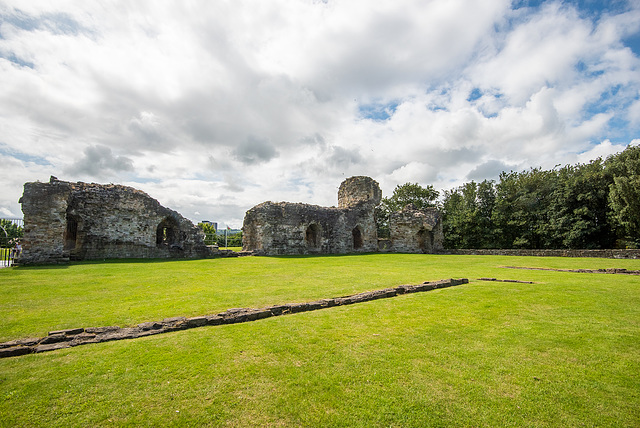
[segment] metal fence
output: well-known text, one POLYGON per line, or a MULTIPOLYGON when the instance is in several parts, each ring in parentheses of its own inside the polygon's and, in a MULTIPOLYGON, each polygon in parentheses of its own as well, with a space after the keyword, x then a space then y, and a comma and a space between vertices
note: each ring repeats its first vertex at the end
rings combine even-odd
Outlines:
POLYGON ((22 249, 20 241, 24 225, 23 219, 15 218, 0 218, 0 268, 12 266, 17 258, 18 258, 22 249))

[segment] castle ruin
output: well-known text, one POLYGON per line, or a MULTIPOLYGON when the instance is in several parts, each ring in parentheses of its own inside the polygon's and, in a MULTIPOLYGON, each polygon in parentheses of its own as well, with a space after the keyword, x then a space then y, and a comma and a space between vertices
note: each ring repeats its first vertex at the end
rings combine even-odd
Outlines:
POLYGON ((440 211, 434 207, 430 207, 423 209, 416 209, 413 204, 409 204, 400 211, 391 213, 389 221, 391 247, 394 252, 415 253, 431 253, 443 251, 443 231, 440 211))
POLYGON ((370 252, 378 250, 377 227, 374 210, 380 202, 382 193, 377 182, 368 177, 352 177, 342 182, 338 194, 338 207, 325 207, 299 203, 277 202, 265 202, 250 209, 245 215, 243 226, 243 250, 262 255, 308 254, 334 254, 356 252, 370 252))
MULTIPOLYGON (((24 215, 24 234, 19 264, 45 263, 112 258, 203 258, 222 253, 216 248, 205 246, 203 231, 177 212, 163 206, 144 192, 133 188, 119 185, 61 181, 52 176, 48 183, 34 182, 25 183, 23 196, 20 201, 24 215)), ((243 225, 243 250, 258 255, 336 254, 375 252, 379 249, 375 208, 381 203, 382 193, 377 182, 370 177, 356 176, 343 181, 338 192, 338 207, 323 207, 309 204, 280 202, 264 202, 246 212, 243 225)), ((391 213, 389 223, 390 232, 389 247, 385 251, 397 252, 430 253, 441 251, 443 238, 440 212, 434 208, 419 210, 410 205, 399 212, 391 213)))
POLYGON ((165 207, 142 191, 127 186, 64 182, 52 176, 48 183, 35 182, 25 183, 23 196, 20 201, 24 215, 24 225, 23 249, 19 262, 23 264, 64 262, 70 260, 85 260, 109 258, 200 258, 209 256, 212 252, 204 243, 203 232, 180 214, 165 207))
MULTIPOLYGON (((246 213, 243 225, 243 250, 261 255, 336 254, 379 251, 375 208, 381 201, 382 193, 378 183, 369 177, 357 176, 346 180, 341 184, 338 194, 338 207, 325 207, 299 203, 277 202, 265 202, 254 207, 246 213)), ((429 253, 441 250, 443 237, 441 219, 437 209, 417 210, 410 206, 398 213, 392 213, 390 220, 391 244, 389 251, 398 252, 429 253)))

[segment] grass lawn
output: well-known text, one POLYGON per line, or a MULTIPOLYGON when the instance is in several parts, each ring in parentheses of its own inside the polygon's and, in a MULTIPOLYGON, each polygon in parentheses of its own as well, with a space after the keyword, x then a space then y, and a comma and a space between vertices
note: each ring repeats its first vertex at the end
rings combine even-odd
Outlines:
POLYGON ((640 277, 634 276, 503 269, 499 266, 640 269, 638 260, 372 254, 352 256, 304 257, 257 257, 183 261, 139 261, 73 264, 60 267, 7 268, 0 270, 0 340, 44 335, 50 330, 74 327, 129 325, 168 317, 210 314, 234 307, 262 307, 270 304, 307 301, 405 284, 454 277, 470 278, 468 285, 241 324, 201 328, 126 341, 105 343, 0 360, 0 427, 8 426, 416 426, 583 426, 640 427, 640 277), (536 281, 528 284, 475 281, 479 276, 536 281))

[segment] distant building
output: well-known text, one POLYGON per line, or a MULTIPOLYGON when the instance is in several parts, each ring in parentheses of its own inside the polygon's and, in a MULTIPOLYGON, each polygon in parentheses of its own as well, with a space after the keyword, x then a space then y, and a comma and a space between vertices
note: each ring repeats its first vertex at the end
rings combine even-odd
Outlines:
POLYGON ((202 220, 201 223, 213 226, 214 229, 217 233, 218 227, 218 223, 216 222, 212 222, 208 220, 202 220))

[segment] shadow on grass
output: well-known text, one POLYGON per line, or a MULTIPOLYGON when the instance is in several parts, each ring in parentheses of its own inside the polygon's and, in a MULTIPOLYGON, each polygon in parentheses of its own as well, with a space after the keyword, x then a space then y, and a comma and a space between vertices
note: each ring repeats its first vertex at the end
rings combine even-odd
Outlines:
POLYGON ((11 266, 10 268, 17 270, 49 270, 68 269, 70 264, 57 264, 53 265, 53 264, 49 265, 45 264, 32 264, 24 266, 26 265, 11 266))
MULTIPOLYGON (((218 260, 225 257, 208 257, 206 258, 125 258, 73 261, 63 264, 31 264, 23 266, 16 266, 15 269, 30 270, 62 269, 66 269, 71 266, 82 265, 121 264, 148 264, 191 261, 218 260)), ((254 256, 262 258, 289 259, 304 259, 327 258, 342 258, 346 257, 392 254, 403 254, 401 253, 371 252, 359 252, 357 253, 316 254, 290 255, 284 255, 254 256)))
MULTIPOLYGON (((279 255, 259 256, 256 257, 272 258, 293 259, 325 258, 338 258, 345 257, 360 256, 382 254, 388 254, 390 253, 378 252, 359 252, 357 253, 347 253, 325 254, 314 254, 292 255, 279 255)), ((394 254, 399 254, 398 252, 394 254)))
POLYGON ((173 262, 185 261, 206 260, 205 258, 201 259, 195 259, 173 258, 168 259, 160 258, 147 259, 137 258, 130 259, 105 259, 93 260, 73 261, 62 264, 33 264, 17 266, 14 269, 27 270, 40 270, 67 269, 72 266, 92 265, 111 264, 149 264, 173 262))

